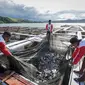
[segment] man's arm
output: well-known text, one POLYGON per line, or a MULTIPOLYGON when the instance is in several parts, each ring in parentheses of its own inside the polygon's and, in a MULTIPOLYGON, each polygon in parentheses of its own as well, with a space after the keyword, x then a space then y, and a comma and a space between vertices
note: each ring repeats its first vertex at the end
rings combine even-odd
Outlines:
POLYGON ((53 29, 53 24, 51 24, 51 30, 50 30, 52 33, 53 29))
POLYGON ((0 42, 0 50, 4 55, 8 56, 13 55, 11 53, 7 48, 5 44, 6 43, 0 42))
POLYGON ((73 64, 77 64, 83 56, 85 53, 85 45, 84 47, 78 48, 75 50, 72 56, 73 58, 73 64))
POLYGON ((46 30, 48 30, 48 24, 46 24, 46 30))

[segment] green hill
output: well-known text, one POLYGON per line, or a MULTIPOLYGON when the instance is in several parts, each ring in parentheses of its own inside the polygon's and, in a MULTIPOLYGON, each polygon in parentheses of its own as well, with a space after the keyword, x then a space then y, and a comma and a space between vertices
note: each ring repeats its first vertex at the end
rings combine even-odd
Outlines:
POLYGON ((21 23, 25 22, 29 23, 34 22, 32 21, 21 19, 12 18, 8 17, 4 17, 0 16, 0 23, 21 23))

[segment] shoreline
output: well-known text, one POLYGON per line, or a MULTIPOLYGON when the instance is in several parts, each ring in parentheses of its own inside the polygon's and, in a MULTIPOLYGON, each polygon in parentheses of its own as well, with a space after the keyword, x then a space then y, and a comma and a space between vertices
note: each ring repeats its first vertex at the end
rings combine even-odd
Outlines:
POLYGON ((36 35, 46 33, 46 32, 45 28, 40 28, 42 29, 35 27, 31 27, 33 28, 27 27, 21 27, 15 26, 17 27, 0 27, 0 32, 9 31, 7 32, 12 32, 21 33, 32 34, 36 35))

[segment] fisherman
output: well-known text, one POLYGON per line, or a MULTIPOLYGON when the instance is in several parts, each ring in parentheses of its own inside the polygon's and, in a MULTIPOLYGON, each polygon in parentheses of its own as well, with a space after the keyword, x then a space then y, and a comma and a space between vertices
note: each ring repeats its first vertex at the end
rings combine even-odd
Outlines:
MULTIPOLYGON (((85 53, 85 39, 82 39, 80 40, 76 37, 74 37, 70 39, 70 42, 71 44, 75 49, 72 55, 73 61, 73 65, 76 65, 84 55, 85 53)), ((80 82, 85 81, 85 57, 84 57, 82 66, 80 70, 81 71, 74 71, 75 73, 83 75, 81 77, 73 79, 78 82, 80 82)))
MULTIPOLYGON (((7 47, 6 44, 9 40, 11 36, 10 32, 5 32, 1 35, 0 36, 0 50, 7 58, 9 62, 9 67, 8 69, 5 65, 5 68, 3 64, 0 64, 0 68, 2 68, 3 66, 4 71, 9 70, 13 70, 18 72, 18 74, 21 67, 20 67, 16 64, 20 64, 18 62, 14 57, 7 47)), ((5 62, 5 61, 4 60, 4 62, 5 62)))
POLYGON ((12 55, 10 51, 8 50, 6 46, 6 42, 8 42, 11 36, 12 35, 8 32, 4 32, 3 35, 0 35, 0 51, 6 56, 12 55))
POLYGON ((49 19, 48 24, 46 24, 47 36, 48 41, 49 43, 50 36, 53 30, 53 24, 51 24, 51 19, 50 21, 49 19))

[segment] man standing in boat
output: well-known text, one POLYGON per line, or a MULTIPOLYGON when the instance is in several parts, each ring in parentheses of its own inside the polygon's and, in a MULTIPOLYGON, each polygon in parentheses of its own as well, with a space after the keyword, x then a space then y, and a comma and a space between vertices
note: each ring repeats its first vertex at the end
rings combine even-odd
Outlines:
POLYGON ((49 43, 51 32, 52 34, 53 28, 53 24, 51 24, 51 19, 50 21, 49 19, 48 24, 46 24, 47 35, 47 39, 49 43))
MULTIPOLYGON (((0 68, 4 67, 3 68, 3 70, 13 70, 18 72, 18 74, 21 67, 18 62, 14 57, 7 47, 6 46, 6 42, 8 42, 11 36, 12 35, 8 32, 4 32, 1 36, 0 34, 0 51, 5 55, 4 58, 6 56, 9 62, 9 68, 6 68, 6 65, 5 68, 3 64, 0 64, 0 68)), ((4 62, 5 62, 5 61, 4 60, 4 62)))
MULTIPOLYGON (((71 44, 75 49, 72 55, 73 61, 73 65, 76 65, 84 55, 85 53, 85 39, 80 39, 82 40, 77 39, 77 37, 74 37, 70 39, 70 42, 71 44)), ((84 57, 81 69, 79 70, 81 71, 73 71, 76 73, 82 75, 80 78, 75 78, 74 80, 78 82, 82 82, 85 81, 85 57, 84 57)))

